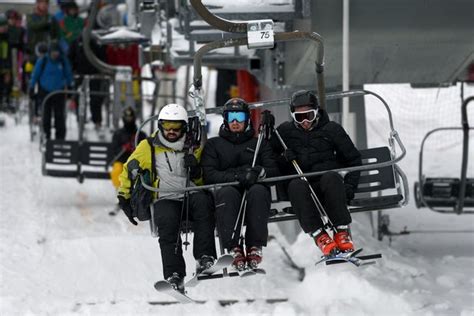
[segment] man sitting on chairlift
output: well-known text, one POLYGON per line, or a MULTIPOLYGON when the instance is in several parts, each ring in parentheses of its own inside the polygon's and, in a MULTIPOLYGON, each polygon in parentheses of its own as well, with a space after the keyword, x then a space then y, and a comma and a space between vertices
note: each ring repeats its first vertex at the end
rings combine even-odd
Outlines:
MULTIPOLYGON (((292 120, 281 124, 277 129, 288 149, 284 150, 282 143, 276 135, 271 136, 271 145, 279 156, 278 160, 280 171, 285 174, 295 174, 294 160, 304 173, 358 166, 362 164, 360 153, 351 140, 341 125, 330 120, 326 111, 320 108, 316 96, 310 91, 302 90, 292 94, 290 108, 292 120)), ((308 182, 300 178, 289 180, 287 190, 292 207, 299 220, 302 229, 312 237, 323 254, 327 256, 341 252, 348 252, 355 251, 349 228, 351 221, 351 216, 345 203, 354 198, 354 191, 357 187, 360 176, 360 172, 347 173, 344 178, 336 172, 328 171, 322 175, 308 178, 310 184, 316 194, 332 224, 334 233, 332 238, 325 229, 322 217, 316 206, 317 200, 313 200, 308 182)))
POLYGON ((220 128, 218 137, 209 139, 204 148, 201 162, 205 184, 221 183, 238 181, 240 185, 223 187, 216 191, 215 198, 217 227, 224 248, 231 252, 234 258, 233 265, 237 270, 241 271, 247 268, 256 268, 262 260, 262 247, 267 245, 268 231, 267 226, 271 203, 270 189, 265 184, 255 183, 266 176, 270 177, 278 175, 278 168, 270 145, 264 139, 259 150, 256 148, 257 142, 251 125, 249 108, 247 102, 238 98, 234 98, 227 101, 223 108, 223 114, 224 122, 220 128), (246 230, 245 235, 246 252, 244 252, 243 240, 239 240, 240 226, 234 231, 235 223, 241 220, 239 213, 244 191, 246 191, 247 207, 245 213, 246 230), (252 165, 256 149, 258 152, 255 166, 252 165))
MULTIPOLYGON (((132 208, 137 185, 141 180, 137 175, 142 174, 144 179, 149 174, 149 184, 156 188, 169 190, 152 195, 153 213, 154 224, 158 229, 164 278, 177 290, 184 294, 184 278, 186 274, 186 268, 182 248, 182 243, 180 235, 182 222, 188 214, 192 222, 194 235, 193 243, 193 255, 196 260, 196 269, 198 273, 212 266, 216 257, 214 232, 215 224, 212 197, 207 191, 201 190, 191 193, 186 197, 187 201, 183 201, 183 192, 169 192, 169 191, 184 188, 190 181, 189 186, 195 186, 202 183, 202 171, 198 161, 202 150, 202 146, 187 141, 188 114, 185 108, 177 104, 168 104, 161 109, 158 118, 159 129, 149 138, 140 142, 125 164, 120 177, 120 187, 118 193, 119 204, 127 217, 132 224, 137 225, 134 216, 141 220, 147 220, 151 217, 141 216, 140 208, 149 210, 149 206, 132 208), (184 209, 189 206, 189 210, 184 209)), ((139 204, 143 200, 149 198, 139 198, 139 204)), ((145 194, 152 192, 145 189, 145 194)))

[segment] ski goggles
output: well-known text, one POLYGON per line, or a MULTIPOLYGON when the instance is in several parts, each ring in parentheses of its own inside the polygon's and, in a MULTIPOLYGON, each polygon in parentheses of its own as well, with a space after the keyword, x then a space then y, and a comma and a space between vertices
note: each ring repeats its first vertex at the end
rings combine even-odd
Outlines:
POLYGON ((291 114, 295 122, 301 124, 305 121, 310 122, 310 123, 314 121, 315 120, 317 116, 318 110, 314 109, 309 110, 300 112, 292 112, 291 114))
POLYGON ((180 121, 161 121, 160 123, 163 130, 168 131, 172 131, 170 130, 177 132, 182 131, 183 127, 184 127, 184 123, 180 121))
POLYGON ((246 112, 238 111, 229 111, 224 114, 224 119, 229 123, 233 122, 234 120, 240 123, 246 122, 248 119, 248 115, 246 112))

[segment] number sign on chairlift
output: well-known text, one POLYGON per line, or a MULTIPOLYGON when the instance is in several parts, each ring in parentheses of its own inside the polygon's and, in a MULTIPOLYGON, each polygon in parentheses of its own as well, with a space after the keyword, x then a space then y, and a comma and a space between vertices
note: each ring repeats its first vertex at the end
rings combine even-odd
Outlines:
POLYGON ((256 20, 248 21, 247 26, 248 48, 251 49, 257 49, 274 48, 274 22, 269 19, 265 20, 256 20))

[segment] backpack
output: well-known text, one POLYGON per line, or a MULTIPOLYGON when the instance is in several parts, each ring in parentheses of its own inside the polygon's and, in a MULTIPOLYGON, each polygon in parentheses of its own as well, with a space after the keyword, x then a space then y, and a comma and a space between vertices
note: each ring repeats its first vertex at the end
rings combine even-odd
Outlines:
POLYGON ((133 212, 133 216, 138 218, 138 220, 143 221, 150 220, 151 216, 150 211, 150 207, 153 202, 153 192, 145 188, 142 183, 141 178, 142 177, 145 183, 150 186, 154 183, 156 177, 155 172, 155 161, 154 148, 151 137, 147 137, 148 144, 150 145, 151 151, 151 157, 152 165, 151 172, 147 170, 140 170, 139 174, 134 181, 131 190, 131 197, 130 201, 133 212))
MULTIPOLYGON (((47 57, 43 57, 42 62, 41 66, 40 64, 40 69, 38 77, 38 84, 41 79, 41 77, 43 73, 47 63, 48 63, 48 59, 47 57)), ((62 66, 63 71, 63 75, 65 78, 65 63, 63 57, 60 57, 60 61, 62 66)))

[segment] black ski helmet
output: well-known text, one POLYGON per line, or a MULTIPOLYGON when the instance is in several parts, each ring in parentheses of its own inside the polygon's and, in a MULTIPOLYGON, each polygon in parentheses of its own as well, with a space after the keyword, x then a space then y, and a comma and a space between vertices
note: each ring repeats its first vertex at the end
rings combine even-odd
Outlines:
POLYGON ((319 103, 317 98, 313 91, 305 90, 300 90, 292 94, 290 104, 290 112, 294 112, 296 107, 303 106, 310 106, 315 109, 319 109, 319 103))
POLYGON ((249 113, 249 107, 248 103, 244 100, 240 98, 231 98, 224 104, 223 109, 223 113, 230 112, 230 111, 241 112, 245 112, 249 113))
POLYGON ((245 130, 249 126, 250 114, 249 106, 247 102, 244 100, 240 98, 231 98, 224 104, 223 109, 223 113, 224 123, 227 128, 228 128, 228 123, 226 119, 226 116, 227 112, 245 112, 247 115, 247 120, 245 123, 245 130))

